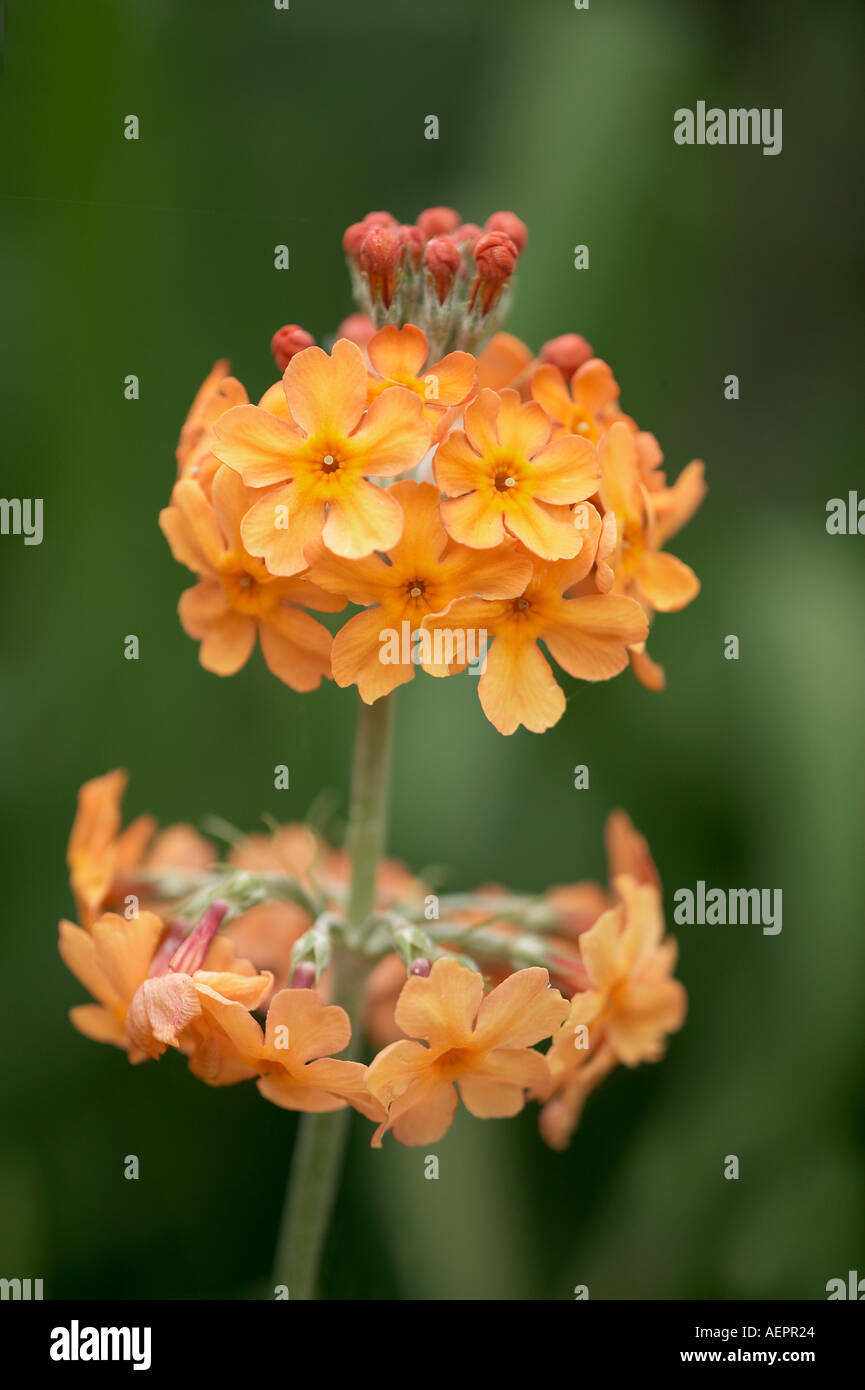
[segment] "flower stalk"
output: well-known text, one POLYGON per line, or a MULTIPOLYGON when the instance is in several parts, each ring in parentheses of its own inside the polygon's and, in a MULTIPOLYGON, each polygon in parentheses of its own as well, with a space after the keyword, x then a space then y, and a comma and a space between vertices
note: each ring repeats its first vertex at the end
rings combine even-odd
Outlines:
MULTIPOLYGON (((371 962, 352 948, 360 946, 374 905, 376 870, 384 849, 387 819, 387 803, 394 696, 390 695, 371 706, 360 703, 355 738, 347 841, 352 865, 347 914, 346 944, 333 945, 334 1003, 344 1008, 351 1022, 352 1038, 344 1057, 355 1058, 362 1043, 361 1011, 364 984, 371 962)), ((273 1285, 286 1287, 290 1299, 314 1299, 320 1266, 337 1195, 351 1111, 346 1109, 323 1114, 307 1113, 301 1118, 277 1241, 273 1285)))

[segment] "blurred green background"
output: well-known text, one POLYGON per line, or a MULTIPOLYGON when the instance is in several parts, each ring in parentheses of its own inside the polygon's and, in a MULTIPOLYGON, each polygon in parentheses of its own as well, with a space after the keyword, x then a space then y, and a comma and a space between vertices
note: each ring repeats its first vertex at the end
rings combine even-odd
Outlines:
POLYGON ((784 931, 770 938, 757 927, 678 927, 691 1016, 662 1064, 616 1073, 591 1102, 569 1153, 555 1156, 540 1144, 533 1110, 508 1123, 460 1118, 440 1145, 441 1180, 424 1181, 424 1150, 368 1149, 369 1124, 357 1118, 324 1275, 328 1298, 567 1299, 584 1283, 593 1298, 824 1298, 827 1279, 865 1268, 862 1236, 863 538, 826 535, 825 502, 861 484, 861 326, 853 266, 861 245, 862 11, 856 4, 614 3, 435 1, 293 0, 285 13, 269 0, 16 2, 7 7, 2 83, 2 339, 2 495, 45 498, 42 547, 1 536, 2 1136, 0 1140, 0 1275, 44 1278, 46 1297, 247 1297, 264 1291, 296 1121, 246 1087, 209 1091, 175 1058, 138 1068, 73 1032, 65 1012, 85 996, 57 958, 55 923, 71 911, 63 857, 78 784, 118 764, 131 771, 126 813, 196 821, 211 811, 253 830, 264 813, 296 819, 328 788, 345 810, 355 692, 297 696, 270 677, 259 656, 230 682, 205 674, 174 613, 186 580, 155 525, 174 478, 173 446, 191 397, 215 358, 227 354, 254 397, 274 379, 268 339, 281 322, 297 321, 324 339, 350 309, 340 232, 372 207, 410 220, 428 204, 454 204, 470 221, 512 207, 531 227, 510 327, 532 343, 579 330, 614 367, 627 409, 660 438, 672 476, 694 455, 706 458, 711 493, 673 548, 701 574, 704 592, 686 612, 657 621, 651 651, 668 669, 667 693, 649 695, 629 676, 591 688, 568 680, 569 710, 552 733, 501 738, 482 716, 472 680, 416 681, 399 697, 391 849, 413 865, 448 864, 453 888, 498 879, 525 890, 604 873, 601 830, 609 809, 622 804, 648 836, 664 878, 668 914, 677 886, 783 888, 784 931), (679 148, 672 139, 674 109, 706 104, 783 108, 783 154, 771 159, 755 148, 679 148), (291 766, 291 791, 272 789, 277 762, 291 766), (591 790, 573 790, 574 764, 590 765, 591 790), (290 245, 291 271, 273 270, 273 247, 290 245), (589 244, 591 270, 573 270, 574 244, 589 244), (741 1180, 723 1180, 724 1155, 740 1156, 741 1180), (125 634, 140 636, 141 660, 123 660, 125 634), (723 377, 740 375, 741 400, 724 400, 723 377), (123 399, 127 373, 141 377, 140 401, 123 399), (140 1156, 141 1180, 123 1180, 128 1153, 140 1156), (122 138, 128 113, 141 119, 138 143, 122 138), (728 633, 740 636, 740 661, 722 657, 728 633), (440 140, 422 138, 427 114, 440 117, 440 140))

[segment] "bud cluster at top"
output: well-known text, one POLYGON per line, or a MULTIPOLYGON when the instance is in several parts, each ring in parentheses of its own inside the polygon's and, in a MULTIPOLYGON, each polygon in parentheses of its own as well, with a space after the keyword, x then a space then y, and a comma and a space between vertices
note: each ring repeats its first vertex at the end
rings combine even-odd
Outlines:
POLYGON ((488 217, 484 227, 462 221, 458 212, 448 207, 433 207, 421 212, 415 224, 400 225, 389 212, 372 212, 346 229, 343 238, 356 304, 377 329, 387 324, 401 325, 410 322, 422 328, 436 355, 455 349, 474 351, 498 329, 507 311, 508 287, 529 236, 525 225, 513 212, 497 212, 488 217))

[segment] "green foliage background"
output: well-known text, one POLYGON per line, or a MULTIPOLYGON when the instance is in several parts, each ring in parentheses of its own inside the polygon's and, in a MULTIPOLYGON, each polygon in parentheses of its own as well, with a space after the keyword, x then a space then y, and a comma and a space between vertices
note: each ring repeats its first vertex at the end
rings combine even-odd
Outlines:
POLYGON ((609 809, 623 804, 649 836, 670 898, 678 885, 782 887, 785 926, 774 939, 751 927, 679 928, 691 1017, 662 1064, 615 1075, 595 1098, 566 1157, 542 1147, 531 1112, 510 1123, 460 1120, 440 1145, 441 1180, 423 1180, 423 1151, 367 1148, 369 1125, 357 1119, 323 1286, 328 1298, 567 1299, 584 1282, 594 1298, 822 1298, 827 1280, 862 1265, 863 539, 826 535, 825 501, 861 484, 861 327, 852 271, 861 245, 862 9, 851 3, 767 5, 596 0, 582 13, 567 0, 295 1, 282 13, 267 0, 83 0, 77 5, 9 4, 1 85, 2 495, 45 498, 45 543, 0 537, 2 827, 0 1275, 44 1277, 46 1296, 246 1297, 263 1293, 296 1121, 245 1087, 210 1092, 175 1057, 136 1069, 72 1031, 65 1011, 84 996, 56 956, 55 920, 71 911, 63 855, 79 783, 118 764, 131 770, 127 812, 198 821, 209 811, 256 829, 262 812, 292 820, 329 788, 344 811, 354 710, 351 690, 300 698, 271 678, 259 657, 230 682, 205 674, 174 613, 185 580, 155 525, 174 476, 173 445, 192 394, 216 357, 227 354, 254 396, 273 380, 268 338, 286 320, 326 337, 349 309, 340 232, 371 207, 411 220, 427 204, 452 203, 471 221, 512 206, 532 229, 511 326, 535 345, 562 331, 581 331, 614 366, 629 411, 660 437, 673 476, 695 454, 706 458, 712 491, 676 548, 704 580, 697 603, 657 623, 651 648, 669 672, 666 694, 647 694, 628 676, 591 688, 570 681, 568 714, 547 736, 500 737, 482 718, 472 680, 416 681, 399 698, 391 849, 414 865, 447 864, 454 887, 496 879, 527 889, 603 873, 602 826, 609 809), (672 111, 702 99, 711 105, 783 107, 783 153, 674 145, 672 111), (273 791, 274 763, 291 765, 291 792, 273 791), (590 245, 591 271, 573 270, 574 244, 590 245), (574 791, 572 768, 587 762, 592 790, 574 791), (740 375, 741 401, 722 399, 726 373, 740 375), (290 245, 291 271, 274 271, 272 248, 290 245), (123 400, 127 372, 141 376, 141 401, 123 400), (739 634, 741 660, 723 660, 725 634, 739 634), (123 660, 123 637, 136 632, 142 659, 123 660), (126 113, 142 122, 137 144, 121 136, 126 113), (440 116, 440 141, 422 138, 427 113, 440 116), (728 1153, 741 1159, 739 1182, 721 1177, 728 1153), (142 1161, 138 1183, 121 1176, 129 1153, 142 1161))

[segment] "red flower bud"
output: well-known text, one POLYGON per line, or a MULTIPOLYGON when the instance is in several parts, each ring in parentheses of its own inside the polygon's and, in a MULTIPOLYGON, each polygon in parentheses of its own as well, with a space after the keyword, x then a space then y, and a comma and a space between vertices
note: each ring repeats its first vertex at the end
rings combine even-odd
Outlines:
POLYGON ((579 334, 564 334, 545 343, 540 352, 540 362, 558 367, 568 381, 583 363, 592 358, 594 354, 591 345, 579 334))
POLYGON ((395 227, 398 225, 397 220, 393 215, 386 211, 374 211, 366 214, 363 219, 363 222, 367 228, 375 226, 380 227, 395 227))
POLYGON ((473 248, 478 239, 483 235, 484 229, 478 225, 473 223, 463 223, 453 234, 454 240, 461 246, 467 243, 473 248))
POLYGON ((410 969, 410 975, 426 978, 430 975, 431 967, 429 959, 420 957, 414 960, 410 969))
POLYGON ((517 247, 508 235, 499 231, 486 231, 475 244, 474 253, 477 275, 472 288, 468 309, 473 309, 478 293, 480 291, 482 313, 487 314, 495 304, 504 285, 513 273, 518 259, 517 247))
POLYGON ((290 988, 295 989, 308 989, 314 987, 316 976, 315 966, 310 962, 301 962, 294 971, 290 983, 290 988))
POLYGON ((425 210, 418 215, 417 222, 425 238, 429 239, 451 233, 460 225, 460 216, 454 209, 446 207, 433 207, 425 210))
POLYGON ((369 230, 369 226, 361 221, 349 226, 343 234, 342 245, 346 255, 354 258, 358 256, 363 240, 369 230))
POLYGON ((288 364, 295 355, 307 348, 315 345, 315 340, 312 335, 298 325, 290 324, 282 327, 275 333, 271 341, 271 351, 280 372, 284 372, 288 364))
POLYGON ((413 267, 417 269, 420 265, 424 244, 424 235, 418 226, 409 224, 399 226, 397 230, 406 254, 410 259, 413 267))
POLYGON ((367 275, 373 300, 379 295, 386 309, 391 304, 396 286, 396 273, 404 250, 396 227, 371 226, 367 231, 360 248, 359 261, 361 268, 367 275))
POLYGON ((517 249, 518 254, 522 254, 528 244, 528 230, 525 223, 511 211, 501 211, 492 214, 487 219, 485 225, 486 230, 502 232, 512 240, 517 249))
POLYGON ((436 236, 429 241, 424 250, 424 264, 433 279, 436 293, 439 303, 443 303, 462 264, 459 248, 451 236, 436 236))
POLYGON ((353 342, 363 349, 377 330, 368 315, 361 313, 352 313, 338 326, 336 338, 345 338, 353 342))

